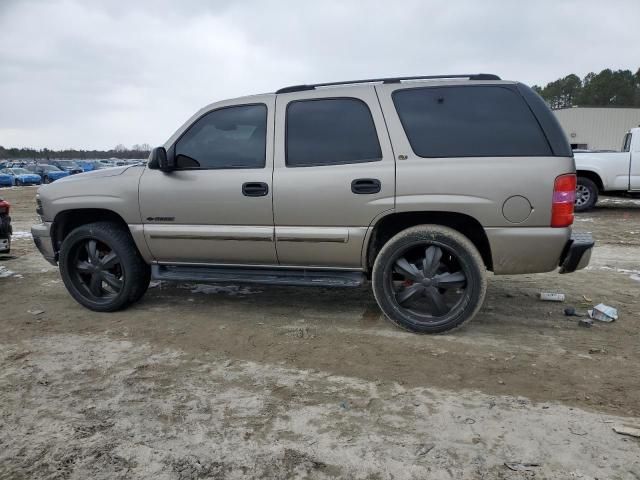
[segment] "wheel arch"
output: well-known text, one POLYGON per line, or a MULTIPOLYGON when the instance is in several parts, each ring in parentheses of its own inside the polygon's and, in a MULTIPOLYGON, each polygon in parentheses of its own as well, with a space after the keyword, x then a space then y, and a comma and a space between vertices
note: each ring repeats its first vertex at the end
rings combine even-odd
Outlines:
POLYGON ((599 174, 593 171, 589 170, 577 170, 576 173, 577 177, 583 177, 587 178, 591 180, 595 183, 600 193, 604 190, 604 184, 599 174))
POLYGON ((467 237, 478 250, 487 269, 493 271, 493 264, 490 243, 483 227, 477 219, 468 215, 456 212, 430 211, 412 211, 408 212, 391 213, 377 220, 371 229, 368 237, 365 241, 365 248, 363 252, 363 263, 366 271, 371 272, 375 260, 383 245, 395 235, 401 231, 414 226, 424 224, 433 224, 445 226, 454 229, 467 237))
POLYGON ((130 234, 134 243, 142 257, 147 259, 149 255, 145 244, 140 246, 140 240, 137 235, 133 235, 129 226, 122 216, 112 210, 97 208, 81 208, 64 210, 57 213, 52 223, 51 232, 51 236, 55 252, 59 252, 63 241, 72 230, 82 225, 97 222, 111 222, 120 226, 130 234))

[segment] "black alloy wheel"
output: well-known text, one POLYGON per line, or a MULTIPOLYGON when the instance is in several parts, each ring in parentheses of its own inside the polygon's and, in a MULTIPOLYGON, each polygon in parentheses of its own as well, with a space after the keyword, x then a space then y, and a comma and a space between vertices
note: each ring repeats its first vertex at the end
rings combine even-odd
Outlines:
POLYGON ((382 311, 397 326, 416 333, 441 333, 457 327, 474 317, 482 305, 486 291, 486 271, 483 259, 474 244, 458 231, 439 225, 421 225, 399 232, 383 246, 374 263, 372 281, 374 294, 382 311))

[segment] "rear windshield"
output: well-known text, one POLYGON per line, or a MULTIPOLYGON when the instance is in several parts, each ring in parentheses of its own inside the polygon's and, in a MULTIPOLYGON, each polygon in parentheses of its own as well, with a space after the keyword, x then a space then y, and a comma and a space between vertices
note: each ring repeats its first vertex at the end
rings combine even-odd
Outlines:
POLYGON ((422 157, 469 157, 500 156, 546 156, 553 155, 551 149, 536 119, 523 99, 516 91, 500 86, 453 86, 445 87, 410 88, 396 91, 393 95, 393 101, 414 153, 422 157))

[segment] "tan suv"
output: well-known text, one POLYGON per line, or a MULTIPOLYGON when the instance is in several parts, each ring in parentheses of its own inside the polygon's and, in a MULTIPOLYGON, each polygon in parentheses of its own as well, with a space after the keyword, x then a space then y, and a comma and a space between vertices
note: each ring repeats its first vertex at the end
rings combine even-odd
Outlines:
POLYGON ((485 296, 487 270, 501 275, 552 271, 559 266, 562 274, 586 266, 593 243, 589 235, 571 236, 576 182, 573 154, 556 119, 540 97, 525 85, 485 74, 363 80, 288 87, 273 93, 223 101, 205 107, 188 120, 164 145, 153 150, 147 165, 109 169, 73 176, 40 188, 37 201, 42 223, 32 228, 34 241, 48 261, 58 264, 66 287, 77 301, 95 311, 114 311, 141 298, 151 279, 208 282, 246 282, 303 286, 359 286, 369 278, 381 309, 392 322, 407 330, 423 333, 443 332, 460 325, 478 312, 485 296))

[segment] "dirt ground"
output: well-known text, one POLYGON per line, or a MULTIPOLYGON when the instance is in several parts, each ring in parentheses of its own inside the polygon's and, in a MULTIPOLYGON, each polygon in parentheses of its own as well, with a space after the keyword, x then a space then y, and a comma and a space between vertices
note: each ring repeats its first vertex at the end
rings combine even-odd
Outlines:
POLYGON ((0 260, 0 479, 228 478, 563 479, 640 479, 640 439, 614 433, 614 425, 640 425, 640 200, 604 198, 595 211, 577 216, 575 228, 593 232, 597 242, 589 269, 571 275, 545 274, 490 278, 486 304, 474 321, 451 335, 419 336, 397 330, 382 317, 368 288, 345 289, 153 284, 141 302, 126 311, 104 315, 83 309, 67 295, 56 269, 39 257, 28 232, 35 220, 34 187, 0 189, 0 195, 12 203, 15 234, 12 255, 0 260), (581 312, 601 302, 618 308, 619 321, 580 328, 577 318, 563 316, 563 309, 571 305, 581 312), (565 292, 565 303, 541 302, 535 295, 541 291, 565 292))

